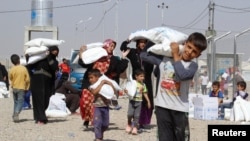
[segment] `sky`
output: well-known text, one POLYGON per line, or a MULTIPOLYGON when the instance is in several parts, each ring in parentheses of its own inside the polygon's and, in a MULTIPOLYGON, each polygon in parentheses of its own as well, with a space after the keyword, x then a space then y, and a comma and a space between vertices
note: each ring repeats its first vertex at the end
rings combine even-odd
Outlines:
MULTIPOLYGON (((119 48, 122 41, 127 39, 131 33, 140 30, 158 27, 163 25, 186 34, 190 34, 193 32, 200 32, 204 34, 209 25, 209 11, 208 6, 210 1, 215 3, 213 25, 218 37, 230 31, 232 32, 228 35, 216 41, 216 52, 220 52, 233 53, 234 41, 234 36, 250 27, 250 0, 108 0, 53 0, 53 26, 57 26, 59 30, 59 40, 63 40, 66 42, 59 46, 60 50, 59 58, 64 57, 69 57, 71 49, 79 49, 81 45, 96 42, 102 42, 106 39, 110 38, 117 41, 117 47, 115 52, 118 56, 120 53, 119 48), (82 19, 85 22, 79 23, 82 19), (164 8, 161 7, 164 2, 164 8)), ((24 55, 24 26, 31 26, 31 0, 1 0, 0 5, 0 35, 1 49, 0 54, 0 58, 9 58, 11 54, 15 53, 20 55, 24 55)), ((243 53, 243 60, 248 60, 249 54, 250 33, 246 32, 237 38, 237 53, 243 53)), ((31 38, 51 38, 53 33, 33 32, 31 38)), ((204 52, 202 57, 205 58, 209 50, 204 52)))

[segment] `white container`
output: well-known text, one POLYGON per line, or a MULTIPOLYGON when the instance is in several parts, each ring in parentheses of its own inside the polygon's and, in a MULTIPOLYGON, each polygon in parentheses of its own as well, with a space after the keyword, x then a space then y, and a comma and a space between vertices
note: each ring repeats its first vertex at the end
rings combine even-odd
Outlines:
POLYGON ((31 5, 31 26, 52 26, 53 20, 53 1, 51 0, 32 0, 31 5))

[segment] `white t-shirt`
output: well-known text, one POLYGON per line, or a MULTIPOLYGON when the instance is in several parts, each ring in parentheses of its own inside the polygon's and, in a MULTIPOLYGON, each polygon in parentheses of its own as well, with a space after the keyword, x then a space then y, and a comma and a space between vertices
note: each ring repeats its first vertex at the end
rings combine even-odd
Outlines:
POLYGON ((206 76, 202 75, 201 78, 201 85, 207 85, 209 81, 209 79, 207 75, 206 76))

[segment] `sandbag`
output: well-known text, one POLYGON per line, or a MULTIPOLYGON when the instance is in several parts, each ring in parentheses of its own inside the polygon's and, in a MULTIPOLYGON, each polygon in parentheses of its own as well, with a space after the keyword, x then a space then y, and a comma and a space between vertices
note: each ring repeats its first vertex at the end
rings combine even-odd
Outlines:
POLYGON ((47 51, 48 51, 48 47, 44 46, 37 47, 35 46, 31 46, 33 47, 29 47, 25 50, 25 54, 30 56, 43 53, 47 51))
POLYGON ((99 48, 99 47, 97 48, 92 48, 88 49, 82 53, 82 60, 85 64, 89 64, 94 62, 103 57, 108 55, 106 50, 103 48, 99 48))
POLYGON ((34 39, 33 39, 25 43, 26 46, 31 46, 36 47, 45 46, 49 47, 50 46, 58 46, 66 41, 62 40, 49 39, 45 38, 36 38, 34 39))

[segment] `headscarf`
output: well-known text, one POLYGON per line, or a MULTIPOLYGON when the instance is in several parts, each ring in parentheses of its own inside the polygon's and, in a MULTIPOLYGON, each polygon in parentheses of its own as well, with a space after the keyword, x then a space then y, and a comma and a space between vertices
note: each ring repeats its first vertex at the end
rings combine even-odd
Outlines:
MULTIPOLYGON (((116 48, 116 42, 114 40, 110 39, 106 39, 104 42, 104 44, 103 48, 106 50, 110 47, 112 43, 115 45, 116 48)), ((108 52, 108 56, 112 56, 113 54, 113 52, 109 53, 108 52)))
MULTIPOLYGON (((100 71, 103 75, 106 71, 107 72, 108 69, 110 65, 110 59, 113 55, 113 52, 109 53, 108 51, 108 56, 103 57, 98 60, 94 63, 93 68, 96 69, 100 70, 100 71)), ((110 47, 112 43, 116 46, 116 42, 114 40, 110 39, 106 39, 104 42, 104 44, 103 48, 106 50, 110 47)))
POLYGON ((59 53, 59 49, 58 46, 50 46, 48 47, 49 49, 50 55, 57 57, 59 53), (58 51, 57 55, 52 54, 51 52, 57 50, 58 51))

